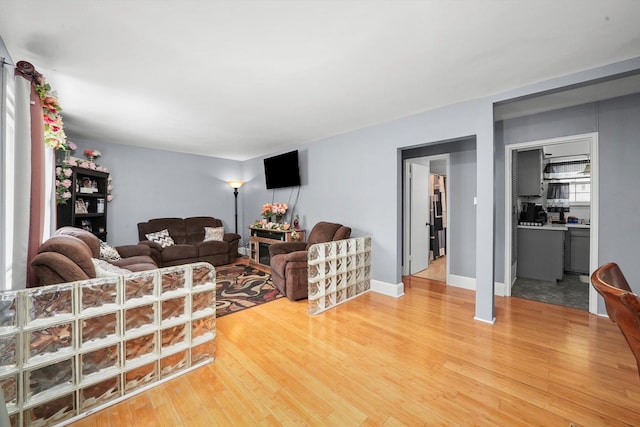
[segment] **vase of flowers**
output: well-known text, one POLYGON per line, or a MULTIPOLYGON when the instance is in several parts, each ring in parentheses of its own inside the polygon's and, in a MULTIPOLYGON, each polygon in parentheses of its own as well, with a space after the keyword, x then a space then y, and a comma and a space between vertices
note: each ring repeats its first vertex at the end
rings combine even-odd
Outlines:
POLYGON ((102 155, 101 154, 98 150, 85 149, 83 153, 89 162, 93 162, 98 158, 102 155))
POLYGON ((264 204, 261 211, 261 214, 265 219, 268 222, 273 214, 271 208, 272 205, 270 204, 264 204))
POLYGON ((273 217, 275 216, 275 222, 281 225, 284 221, 284 217, 288 209, 288 205, 285 203, 270 203, 268 204, 264 204, 262 208, 261 214, 265 219, 269 221, 273 217))

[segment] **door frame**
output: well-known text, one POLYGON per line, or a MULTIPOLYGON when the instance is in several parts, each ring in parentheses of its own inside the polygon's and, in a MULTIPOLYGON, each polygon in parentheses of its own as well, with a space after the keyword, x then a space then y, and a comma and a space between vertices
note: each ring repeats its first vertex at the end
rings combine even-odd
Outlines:
MULTIPOLYGON (((590 145, 591 183, 590 226, 590 254, 589 271, 590 275, 598 266, 598 220, 599 204, 598 183, 599 179, 598 146, 598 132, 581 134, 505 145, 505 177, 504 234, 505 238, 504 245, 504 268, 505 296, 511 297, 511 289, 515 280, 511 263, 512 243, 512 180, 513 167, 512 162, 512 153, 517 150, 540 147, 550 144, 554 144, 584 140, 588 140, 590 145)), ((597 315, 597 293, 593 287, 589 285, 589 312, 597 315)))
MULTIPOLYGON (((446 190, 447 204, 451 200, 450 195, 450 153, 434 155, 405 159, 403 165, 404 188, 403 195, 403 258, 402 275, 409 275, 409 271, 410 237, 410 211, 409 206, 411 194, 409 185, 410 173, 409 163, 420 163, 443 160, 445 161, 446 179, 445 192, 446 190)), ((447 225, 445 237, 446 264, 446 283, 449 284, 450 260, 451 249, 450 242, 450 210, 447 205, 446 217, 447 225)))

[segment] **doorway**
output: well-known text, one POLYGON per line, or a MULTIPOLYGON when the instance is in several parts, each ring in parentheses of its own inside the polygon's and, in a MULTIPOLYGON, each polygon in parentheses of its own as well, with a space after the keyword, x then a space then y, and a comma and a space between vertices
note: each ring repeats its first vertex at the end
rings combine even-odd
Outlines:
POLYGON ((447 205, 449 166, 449 154, 437 155, 407 159, 404 164, 405 176, 404 207, 404 264, 403 275, 411 275, 447 283, 449 270, 448 249, 449 221, 447 205))
MULTIPOLYGON (((536 298, 535 288, 540 287, 539 301, 559 303, 563 300, 563 295, 552 295, 552 292, 560 292, 566 283, 568 292, 574 292, 583 275, 587 280, 582 280, 585 290, 589 312, 595 313, 597 308, 597 293, 588 283, 588 276, 597 267, 598 207, 598 133, 590 133, 579 135, 513 144, 505 146, 505 278, 509 278, 505 291, 505 296, 514 296, 523 292, 536 298), (549 209, 544 229, 539 223, 521 222, 519 203, 524 201, 517 190, 520 174, 516 172, 518 167, 517 153, 524 151, 539 150, 548 156, 551 151, 557 153, 580 144, 587 147, 588 152, 584 153, 589 158, 589 204, 576 207, 573 215, 568 216, 574 223, 558 217, 569 211, 549 203, 546 196, 552 193, 549 188, 540 193, 541 201, 534 196, 529 196, 524 198, 527 205, 537 207, 539 202, 542 209, 549 209), (560 276, 556 276, 559 280, 552 279, 532 280, 530 276, 520 284, 521 289, 515 289, 520 271, 533 269, 529 264, 530 258, 523 258, 521 251, 526 252, 524 245, 525 233, 533 239, 539 239, 542 233, 557 236, 560 232, 563 238, 559 244, 564 246, 557 248, 562 259, 551 257, 550 263, 560 262, 560 276), (569 273, 562 276, 568 265, 575 264, 570 256, 565 260, 573 236, 571 232, 574 228, 587 229, 588 236, 586 240, 577 232, 576 239, 580 236, 585 242, 583 247, 587 252, 585 262, 589 266, 580 268, 584 274, 574 276, 569 273), (545 287, 545 281, 557 286, 545 287), (581 218, 577 218, 576 212, 581 212, 581 218), (554 150, 544 150, 550 147, 554 150), (523 285, 528 287, 523 290, 523 285)), ((547 256, 550 252, 552 247, 543 245, 542 249, 547 256)), ((567 157, 564 162, 558 162, 566 164, 577 163, 567 157)), ((545 274, 554 269, 545 263, 545 274)), ((544 184, 547 187, 558 181, 550 180, 544 184)), ((565 298, 573 298, 569 293, 565 298)))

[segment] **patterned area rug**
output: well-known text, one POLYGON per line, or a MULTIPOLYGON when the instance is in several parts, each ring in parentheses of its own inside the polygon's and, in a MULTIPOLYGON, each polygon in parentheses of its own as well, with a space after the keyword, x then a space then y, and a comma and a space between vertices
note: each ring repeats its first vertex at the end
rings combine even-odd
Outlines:
POLYGON ((273 286, 270 274, 244 264, 224 266, 216 267, 216 317, 220 317, 265 303, 282 297, 278 290, 273 286))

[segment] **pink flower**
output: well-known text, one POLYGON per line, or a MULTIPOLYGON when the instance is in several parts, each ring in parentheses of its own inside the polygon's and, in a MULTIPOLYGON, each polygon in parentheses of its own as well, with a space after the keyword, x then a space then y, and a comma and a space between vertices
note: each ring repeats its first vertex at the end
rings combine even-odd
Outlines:
POLYGON ((113 190, 113 186, 112 185, 109 185, 108 184, 107 189, 109 192, 113 190))
POLYGON ((56 167, 55 173, 58 175, 62 173, 62 171, 61 167, 56 167))
POLYGON ((70 177, 73 173, 74 172, 70 169, 66 169, 64 170, 64 174, 66 177, 70 177))
POLYGON ((113 196, 111 195, 107 195, 107 202, 111 202, 113 200, 113 196))
MULTIPOLYGON (((106 179, 110 182, 112 181, 112 177, 110 176, 106 179)), ((105 167, 105 171, 108 171, 106 169, 105 167)))
POLYGON ((72 142, 68 141, 68 146, 71 151, 75 151, 77 148, 77 146, 72 142))
POLYGON ((56 179, 55 182, 55 186, 57 187, 61 185, 61 182, 60 181, 56 179))
POLYGON ((89 162, 89 169, 95 170, 96 166, 95 163, 91 162, 90 164, 89 162))
POLYGON ((89 162, 86 161, 82 161, 79 165, 79 167, 84 168, 89 168, 89 162))
POLYGON ((69 192, 65 192, 60 196, 64 199, 68 199, 71 198, 71 193, 69 192))
POLYGON ((72 183, 71 180, 66 179, 62 181, 62 185, 66 188, 67 188, 71 187, 72 183))

